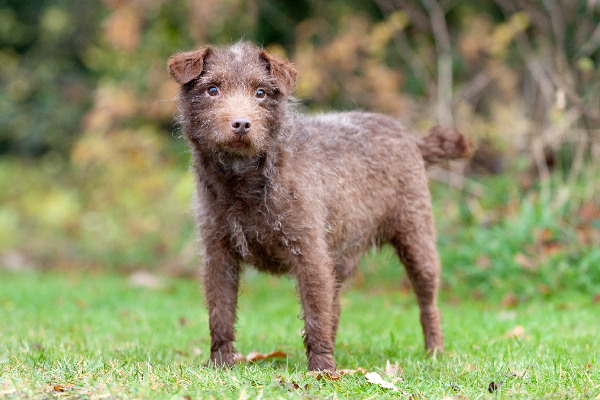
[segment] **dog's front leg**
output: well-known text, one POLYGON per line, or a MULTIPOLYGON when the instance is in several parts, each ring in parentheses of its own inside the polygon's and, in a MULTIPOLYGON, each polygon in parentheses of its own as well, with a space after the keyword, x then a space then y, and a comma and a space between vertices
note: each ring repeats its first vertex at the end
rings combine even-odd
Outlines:
POLYGON ((336 366, 333 354, 332 312, 333 300, 335 292, 335 280, 333 274, 333 264, 326 252, 319 253, 305 254, 298 257, 295 271, 298 282, 298 288, 305 322, 304 337, 308 361, 308 367, 309 371, 320 370, 336 371, 336 366))
POLYGON ((204 278, 205 296, 209 314, 209 324, 211 336, 211 350, 210 363, 219 366, 232 366, 234 362, 233 342, 235 338, 234 326, 236 319, 236 313, 239 284, 239 265, 232 257, 223 252, 218 252, 213 247, 212 251, 208 251, 205 259, 204 278))

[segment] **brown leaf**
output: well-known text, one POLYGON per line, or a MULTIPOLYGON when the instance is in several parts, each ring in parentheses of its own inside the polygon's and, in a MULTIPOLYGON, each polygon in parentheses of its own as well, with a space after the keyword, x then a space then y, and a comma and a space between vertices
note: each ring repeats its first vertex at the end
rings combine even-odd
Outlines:
POLYGON ((489 256, 485 255, 481 255, 483 256, 478 257, 476 261, 475 262, 476 266, 480 268, 481 269, 488 269, 491 267, 492 263, 492 262, 489 256))
POLYGON ((254 351, 249 353, 246 357, 247 361, 249 362, 253 362, 264 359, 273 358, 285 358, 287 357, 287 353, 280 351, 275 351, 265 354, 260 353, 256 351, 254 351))
POLYGON ((384 371, 387 377, 392 378, 397 375, 399 375, 403 374, 403 370, 400 367, 398 362, 394 363, 396 364, 391 364, 389 360, 386 360, 386 366, 385 371, 384 371))
POLYGON ((313 377, 318 380, 324 379, 331 380, 338 380, 340 379, 340 375, 336 372, 326 371, 328 370, 324 370, 320 371, 309 371, 307 374, 308 377, 313 377))
POLYGON ((551 255, 562 252, 566 246, 562 243, 557 241, 548 241, 550 242, 546 242, 542 243, 541 248, 542 246, 542 251, 547 255, 551 255))
POLYGON ((578 215, 582 220, 589 221, 595 219, 600 219, 600 208, 592 201, 587 201, 581 208, 578 213, 578 215))
POLYGON ((150 272, 141 270, 142 271, 137 271, 131 274, 129 278, 129 282, 131 286, 136 287, 155 289, 159 288, 161 286, 161 282, 160 278, 156 275, 150 272))
POLYGON ((544 284, 543 284, 540 283, 536 285, 537 290, 541 293, 545 295, 550 295, 552 291, 551 291, 550 287, 544 284))
POLYGON ((185 400, 192 400, 191 396, 189 395, 184 395, 183 398, 185 400))
POLYGON ((64 392, 69 390, 73 388, 73 385, 71 385, 55 384, 53 387, 54 391, 59 392, 64 392))
POLYGON ((185 325, 187 321, 185 317, 181 316, 179 319, 179 322, 181 326, 184 326, 185 325))
POLYGON ((510 338, 516 338, 523 337, 525 334, 525 330, 523 326, 519 325, 517 325, 512 329, 508 331, 505 335, 505 337, 510 338))
POLYGON ((285 358, 288 356, 287 353, 280 351, 274 351, 266 354, 260 353, 257 351, 252 351, 245 356, 239 352, 235 355, 236 360, 241 363, 244 362, 254 362, 265 359, 274 358, 285 358))
POLYGON ((356 368, 358 369, 341 369, 337 371, 339 374, 340 375, 354 375, 352 374, 359 373, 366 374, 368 371, 360 367, 356 368))
POLYGON ((514 293, 511 292, 506 294, 504 298, 501 300, 500 305, 503 307, 509 308, 514 307, 518 304, 518 300, 517 297, 514 293))
POLYGON ((284 389, 288 391, 290 391, 293 389, 300 389, 299 385, 293 381, 288 382, 283 378, 278 375, 273 375, 273 377, 280 386, 284 389))
POLYGON ((536 265, 536 264, 533 260, 522 253, 520 253, 520 252, 516 254, 514 258, 515 260, 522 268, 532 270, 530 269, 535 269, 536 265))
POLYGON ((197 356, 201 355, 202 354, 202 350, 200 348, 196 347, 195 346, 192 350, 192 355, 197 356))

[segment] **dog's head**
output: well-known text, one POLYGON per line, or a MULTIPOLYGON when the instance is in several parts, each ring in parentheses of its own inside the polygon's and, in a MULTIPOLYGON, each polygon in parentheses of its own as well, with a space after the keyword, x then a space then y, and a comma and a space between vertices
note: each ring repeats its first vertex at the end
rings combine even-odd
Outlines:
POLYGON ((287 99, 295 82, 296 71, 288 61, 280 59, 252 45, 240 42, 230 47, 205 47, 193 52, 178 53, 171 57, 168 64, 170 74, 181 85, 180 98, 180 118, 187 138, 203 150, 219 155, 231 156, 239 158, 251 158, 262 152, 276 137, 279 131, 279 124, 287 106, 287 99))

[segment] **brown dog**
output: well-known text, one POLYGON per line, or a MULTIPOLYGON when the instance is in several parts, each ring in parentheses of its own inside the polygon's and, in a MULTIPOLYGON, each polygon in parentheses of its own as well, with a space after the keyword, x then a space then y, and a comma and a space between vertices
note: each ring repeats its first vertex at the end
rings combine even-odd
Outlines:
POLYGON ((406 269, 417 296, 426 350, 443 350, 440 312, 437 306, 440 266, 435 241, 435 231, 425 170, 425 164, 469 155, 469 144, 461 134, 449 128, 436 127, 420 142, 415 141, 401 124, 384 115, 360 112, 339 113, 305 116, 294 111, 287 100, 295 82, 296 72, 291 64, 247 43, 238 43, 230 47, 204 47, 197 51, 176 54, 169 61, 169 72, 180 85, 180 122, 192 153, 197 189, 196 213, 204 254, 204 283, 211 335, 211 361, 217 365, 232 365, 234 361, 233 341, 240 273, 243 264, 250 264, 259 270, 276 274, 291 274, 296 277, 305 323, 304 336, 309 370, 336 370, 333 352, 340 311, 339 294, 341 283, 354 271, 363 252, 373 244, 392 243, 406 269))

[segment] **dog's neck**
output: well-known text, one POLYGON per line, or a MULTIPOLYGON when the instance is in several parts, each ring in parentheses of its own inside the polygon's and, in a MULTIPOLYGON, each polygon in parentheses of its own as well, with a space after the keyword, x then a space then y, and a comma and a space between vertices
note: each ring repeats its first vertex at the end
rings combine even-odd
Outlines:
POLYGON ((247 199, 255 198, 263 198, 268 195, 269 190, 278 186, 279 171, 287 153, 274 148, 269 151, 263 152, 253 157, 243 157, 223 152, 216 152, 208 154, 193 150, 194 167, 199 183, 206 187, 215 197, 224 199, 232 196, 237 197, 238 194, 247 199))

